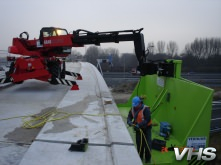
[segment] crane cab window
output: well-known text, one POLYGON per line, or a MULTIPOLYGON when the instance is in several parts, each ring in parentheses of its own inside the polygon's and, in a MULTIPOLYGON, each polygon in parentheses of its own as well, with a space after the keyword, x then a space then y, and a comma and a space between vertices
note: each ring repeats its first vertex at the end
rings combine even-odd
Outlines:
POLYGON ((58 36, 65 35, 67 35, 67 31, 64 29, 56 29, 56 32, 58 36))
POLYGON ((52 28, 48 27, 50 28, 42 28, 40 34, 40 38, 42 36, 43 37, 58 36, 67 35, 68 34, 66 29, 55 28, 51 27, 52 28))
POLYGON ((59 29, 55 29, 52 31, 43 31, 43 37, 57 36, 66 35, 67 35, 67 32, 64 30, 59 29))

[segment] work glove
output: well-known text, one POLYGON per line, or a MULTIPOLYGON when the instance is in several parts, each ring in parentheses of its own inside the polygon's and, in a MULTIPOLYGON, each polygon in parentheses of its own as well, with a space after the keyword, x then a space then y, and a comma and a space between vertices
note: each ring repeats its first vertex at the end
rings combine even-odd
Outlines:
POLYGON ((131 125, 132 127, 133 123, 132 121, 128 121, 127 123, 130 127, 131 125))
POLYGON ((137 131, 141 128, 140 127, 137 123, 134 127, 135 131, 137 131))
POLYGON ((141 127, 137 124, 136 123, 135 128, 139 129, 141 127))

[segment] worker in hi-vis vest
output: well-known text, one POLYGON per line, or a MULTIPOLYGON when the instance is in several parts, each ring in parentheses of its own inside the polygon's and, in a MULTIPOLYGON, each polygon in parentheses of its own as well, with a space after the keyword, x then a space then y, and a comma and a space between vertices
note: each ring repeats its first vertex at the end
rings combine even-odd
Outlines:
POLYGON ((143 102, 141 98, 137 96, 135 96, 132 100, 132 107, 130 111, 129 112, 127 119, 127 124, 130 126, 134 126, 134 127, 136 134, 136 139, 137 149, 141 159, 143 160, 143 156, 145 156, 145 162, 147 163, 151 161, 151 133, 152 123, 150 110, 147 106, 143 104, 143 102))

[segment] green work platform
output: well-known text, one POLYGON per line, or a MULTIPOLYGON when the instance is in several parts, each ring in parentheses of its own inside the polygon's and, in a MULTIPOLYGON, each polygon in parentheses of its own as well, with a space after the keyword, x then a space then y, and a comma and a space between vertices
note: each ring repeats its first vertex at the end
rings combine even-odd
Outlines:
MULTIPOLYGON (((168 76, 160 76, 156 74, 141 76, 141 77, 129 100, 124 104, 118 104, 118 107, 122 115, 126 122, 127 115, 131 107, 131 101, 134 96, 139 96, 144 97, 144 103, 150 107, 153 122, 152 133, 152 140, 154 138, 166 141, 166 147, 173 145, 180 148, 185 147, 192 144, 199 147, 200 148, 204 147, 208 147, 210 126, 212 103, 213 89, 206 87, 182 78, 181 76, 181 65, 182 61, 178 60, 169 60, 166 62, 174 64, 174 76, 166 77, 168 76), (172 128, 170 136, 168 140, 165 139, 159 135, 160 131, 160 122, 166 122, 170 123, 172 128), (194 140, 191 144, 189 140, 194 140), (200 141, 201 138, 204 141, 200 141)), ((163 152, 152 149, 152 159, 151 164, 194 164, 197 160, 193 160, 187 161, 185 156, 182 161, 177 161, 175 155, 174 151, 163 152)), ((134 132, 132 128, 128 128, 128 129, 135 143, 134 132)), ((204 162, 200 162, 203 164, 204 162)))

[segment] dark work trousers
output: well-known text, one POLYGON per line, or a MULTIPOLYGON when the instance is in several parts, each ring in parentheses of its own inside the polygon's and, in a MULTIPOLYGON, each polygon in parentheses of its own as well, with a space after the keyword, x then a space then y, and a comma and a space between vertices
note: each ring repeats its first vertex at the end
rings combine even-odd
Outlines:
POLYGON ((150 154, 151 148, 151 142, 152 144, 151 137, 151 130, 152 126, 150 126, 144 129, 142 129, 143 133, 143 135, 140 130, 136 130, 136 139, 137 149, 141 159, 143 160, 143 156, 145 153, 145 161, 149 162, 151 159, 151 152, 150 154), (148 147, 146 143, 146 142, 147 140, 148 145, 148 147), (146 138, 146 140, 145 139, 143 138, 146 138), (148 148, 149 146, 149 150, 148 148))

